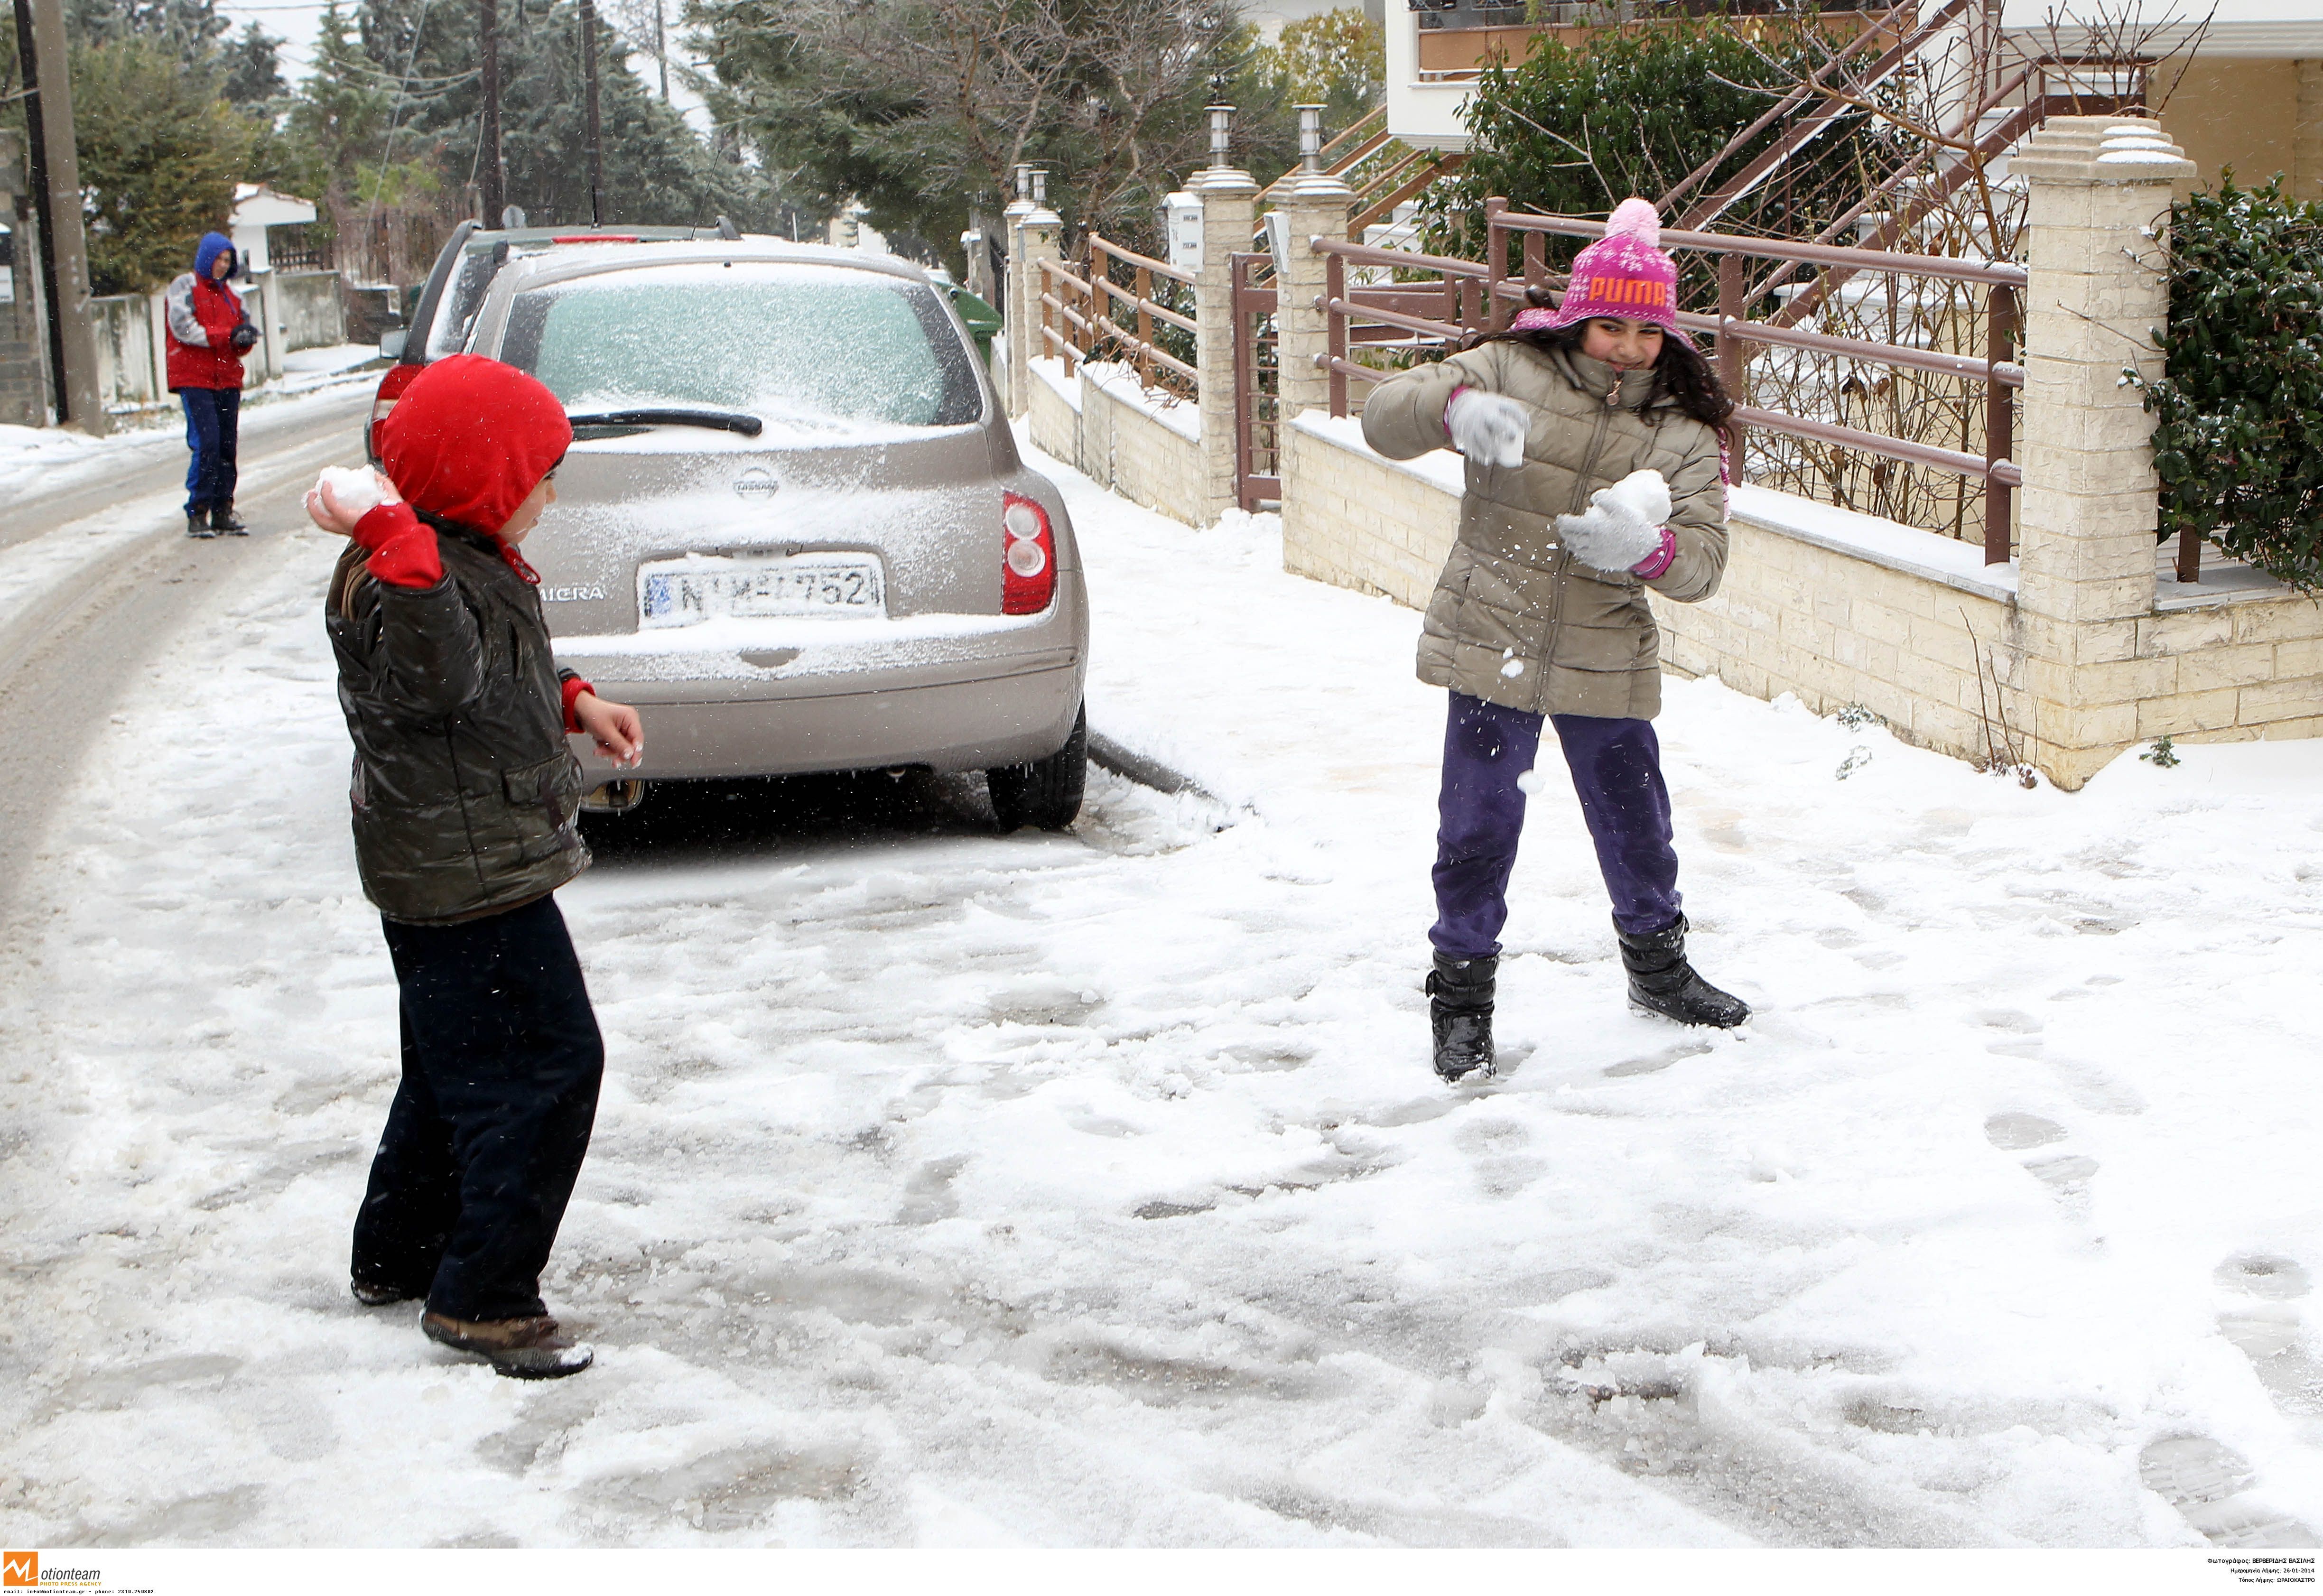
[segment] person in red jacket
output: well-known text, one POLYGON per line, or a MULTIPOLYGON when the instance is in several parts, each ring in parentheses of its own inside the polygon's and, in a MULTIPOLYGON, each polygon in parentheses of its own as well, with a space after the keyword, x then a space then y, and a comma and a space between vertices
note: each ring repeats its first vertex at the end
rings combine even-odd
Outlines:
POLYGON ((166 290, 167 387, 182 400, 192 458, 187 479, 188 536, 246 535, 247 526, 234 513, 239 405, 243 381, 242 354, 256 344, 259 334, 228 281, 239 263, 236 251, 225 234, 205 233, 196 252, 194 271, 176 278, 166 290))

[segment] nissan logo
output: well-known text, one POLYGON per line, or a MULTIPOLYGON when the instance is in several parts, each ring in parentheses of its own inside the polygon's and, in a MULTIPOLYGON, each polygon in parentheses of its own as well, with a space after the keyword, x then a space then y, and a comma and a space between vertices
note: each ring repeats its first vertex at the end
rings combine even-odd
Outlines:
POLYGON ((759 499, 770 497, 779 491, 780 483, 765 469, 754 468, 741 474, 733 484, 734 491, 746 499, 759 499))

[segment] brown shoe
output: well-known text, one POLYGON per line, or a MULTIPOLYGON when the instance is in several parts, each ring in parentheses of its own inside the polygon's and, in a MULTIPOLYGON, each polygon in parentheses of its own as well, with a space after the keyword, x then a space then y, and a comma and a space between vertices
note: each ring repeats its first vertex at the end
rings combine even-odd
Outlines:
POLYGON ((428 1310, 420 1320, 424 1334, 439 1344, 487 1358, 500 1375, 522 1379, 556 1379, 580 1372, 593 1362, 593 1351, 562 1335, 556 1320, 547 1315, 489 1321, 465 1321, 428 1310))

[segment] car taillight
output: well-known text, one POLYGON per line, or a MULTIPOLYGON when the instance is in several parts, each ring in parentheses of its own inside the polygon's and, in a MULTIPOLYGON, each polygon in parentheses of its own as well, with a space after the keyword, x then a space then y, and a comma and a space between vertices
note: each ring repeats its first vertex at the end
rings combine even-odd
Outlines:
POLYGON ((389 368, 382 375, 374 397, 370 423, 370 453, 374 461, 380 457, 379 427, 394 408, 402 392, 425 368, 418 364, 399 363, 389 368))
POLYGON ((1035 614, 1048 609, 1053 597, 1055 580, 1055 551, 1051 527, 1046 512, 1036 500, 1014 493, 1005 493, 1002 518, 1004 572, 1003 614, 1014 615, 1035 614))

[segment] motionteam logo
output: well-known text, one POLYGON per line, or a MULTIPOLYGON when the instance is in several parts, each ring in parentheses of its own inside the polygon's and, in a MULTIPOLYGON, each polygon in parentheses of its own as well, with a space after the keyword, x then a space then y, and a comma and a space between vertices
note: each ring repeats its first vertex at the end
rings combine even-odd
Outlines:
POLYGON ((101 1573, 95 1569, 51 1568, 41 1570, 38 1552, 7 1551, 0 1554, 0 1589, 63 1589, 85 1586, 95 1587, 102 1582, 101 1573))

